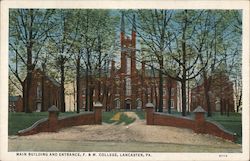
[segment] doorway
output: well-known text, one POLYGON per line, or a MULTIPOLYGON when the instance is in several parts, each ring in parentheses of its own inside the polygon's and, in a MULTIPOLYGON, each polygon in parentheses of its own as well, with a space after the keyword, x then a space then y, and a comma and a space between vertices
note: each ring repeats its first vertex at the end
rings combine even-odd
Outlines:
POLYGON ((128 99, 126 100, 125 101, 125 109, 127 110, 131 110, 131 101, 132 100, 128 99))

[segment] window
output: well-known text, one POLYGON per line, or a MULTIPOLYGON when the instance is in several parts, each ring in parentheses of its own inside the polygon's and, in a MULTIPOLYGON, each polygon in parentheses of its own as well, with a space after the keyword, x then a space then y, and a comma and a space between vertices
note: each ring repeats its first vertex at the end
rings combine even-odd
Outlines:
POLYGON ((120 100, 119 99, 115 99, 114 102, 115 109, 116 107, 117 109, 120 108, 120 100))
POLYGON ((138 98, 136 102, 137 104, 137 109, 141 109, 142 105, 142 103, 141 99, 138 98))
POLYGON ((163 107, 164 107, 168 106, 166 104, 166 99, 163 99, 163 107))
POLYGON ((86 88, 83 88, 82 93, 83 96, 85 96, 86 92, 86 88))
POLYGON ((163 96, 166 96, 166 90, 167 89, 163 88, 163 96))
POLYGON ((115 92, 116 90, 115 94, 119 94, 119 88, 117 87, 115 87, 115 92))
POLYGON ((127 78, 125 79, 126 87, 126 96, 130 96, 132 92, 130 91, 132 91, 131 86, 131 78, 127 78))
POLYGON ((171 99, 171 108, 174 108, 174 101, 175 100, 171 99))
POLYGON ((151 93, 151 88, 147 88, 147 92, 149 96, 151 93))
POLYGON ((171 96, 174 96, 175 94, 175 89, 173 88, 171 88, 171 96))
POLYGON ((41 99, 42 95, 41 83, 39 82, 37 82, 37 99, 41 99))
POLYGON ((127 75, 131 74, 131 58, 129 57, 127 57, 127 70, 126 74, 129 74, 127 75))

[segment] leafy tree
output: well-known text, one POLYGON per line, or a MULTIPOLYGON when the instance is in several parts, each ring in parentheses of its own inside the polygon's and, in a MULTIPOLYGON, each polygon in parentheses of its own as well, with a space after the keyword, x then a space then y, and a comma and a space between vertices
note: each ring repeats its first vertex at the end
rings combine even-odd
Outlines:
POLYGON ((32 82, 32 73, 38 61, 39 55, 44 47, 43 45, 48 39, 48 34, 55 26, 52 20, 51 21, 51 17, 54 13, 54 10, 36 9, 10 9, 9 24, 9 40, 10 58, 17 57, 16 62, 16 66, 15 70, 10 62, 9 69, 15 76, 21 85, 23 93, 23 105, 25 109, 25 112, 32 112, 29 102, 30 94, 30 89, 32 82), (23 72, 25 72, 26 81, 21 77, 20 68, 23 68, 23 72))

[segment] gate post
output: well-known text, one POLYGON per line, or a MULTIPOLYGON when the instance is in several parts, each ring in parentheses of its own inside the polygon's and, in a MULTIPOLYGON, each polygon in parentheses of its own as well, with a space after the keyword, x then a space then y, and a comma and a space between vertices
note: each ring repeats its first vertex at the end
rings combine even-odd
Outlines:
POLYGON ((154 105, 152 103, 148 103, 145 105, 146 109, 146 124, 149 125, 153 125, 154 124, 154 120, 153 122, 154 118, 153 112, 154 110, 154 105))
POLYGON ((95 122, 93 123, 98 124, 102 124, 102 111, 103 105, 98 101, 94 103, 94 120, 95 122))
POLYGON ((197 133, 204 133, 206 132, 205 123, 206 123, 205 120, 205 116, 204 116, 206 111, 200 106, 199 106, 193 111, 195 114, 195 126, 194 131, 197 133))
POLYGON ((59 109, 54 105, 52 106, 48 109, 49 114, 48 123, 49 121, 48 126, 48 131, 51 132, 57 132, 59 127, 58 126, 58 117, 59 109))

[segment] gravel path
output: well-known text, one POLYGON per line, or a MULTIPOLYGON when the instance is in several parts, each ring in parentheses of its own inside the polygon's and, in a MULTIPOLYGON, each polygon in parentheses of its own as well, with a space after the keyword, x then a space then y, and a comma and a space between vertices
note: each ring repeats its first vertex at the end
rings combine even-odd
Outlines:
POLYGON ((112 124, 94 125, 75 126, 70 128, 63 129, 56 133, 41 133, 34 135, 17 137, 16 140, 52 140, 63 141, 67 140, 70 141, 88 141, 105 142, 109 141, 111 142, 130 143, 128 142, 152 143, 159 144, 157 143, 177 144, 197 146, 210 146, 219 148, 236 149, 241 149, 241 145, 236 144, 232 142, 224 140, 220 138, 209 135, 196 134, 192 130, 172 127, 166 126, 156 126, 146 125, 145 120, 140 120, 137 115, 133 112, 123 112, 128 116, 137 119, 132 124, 128 125, 116 125, 112 124))

